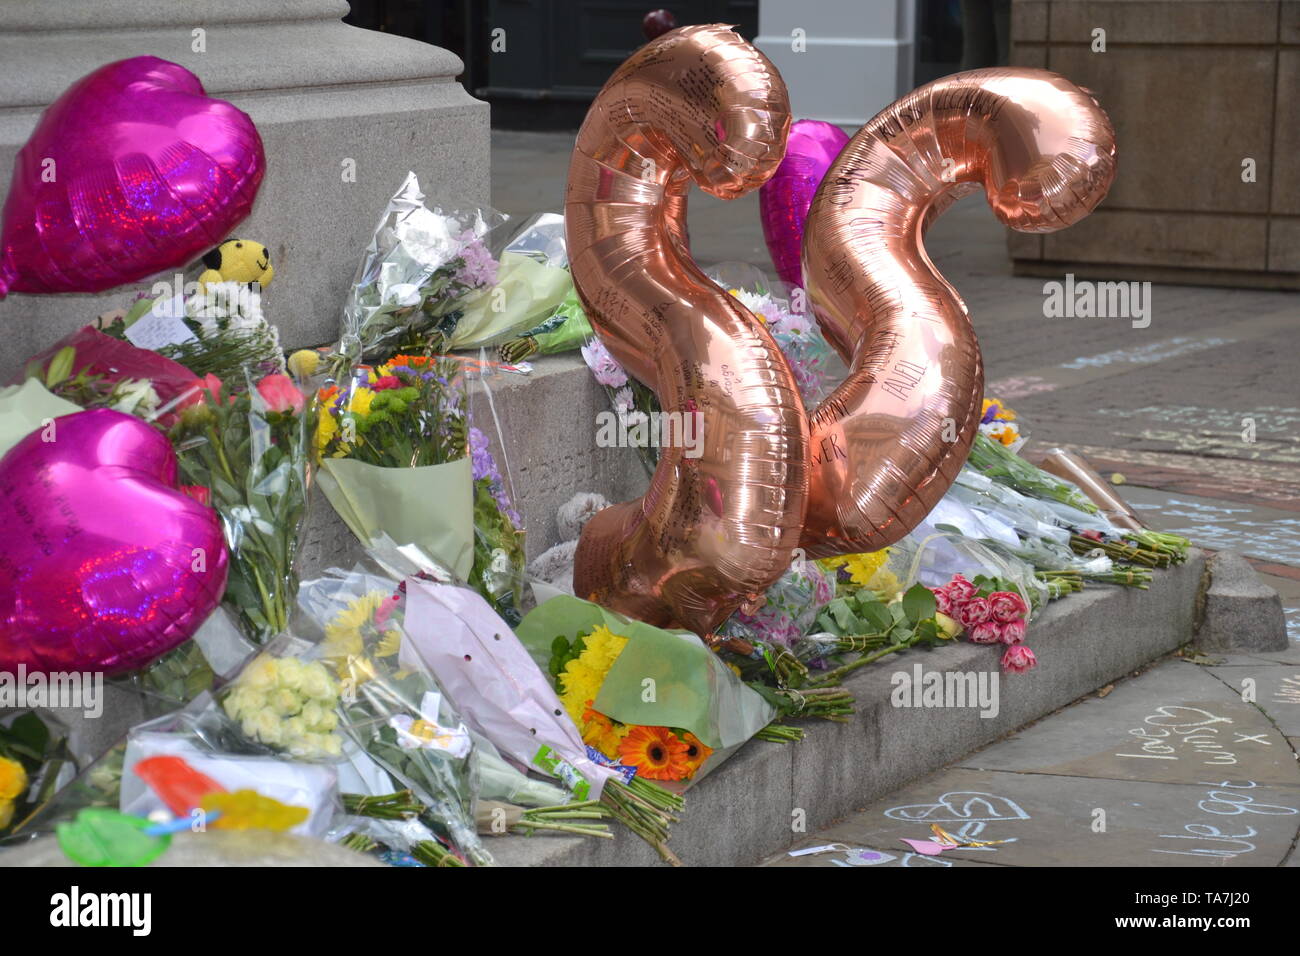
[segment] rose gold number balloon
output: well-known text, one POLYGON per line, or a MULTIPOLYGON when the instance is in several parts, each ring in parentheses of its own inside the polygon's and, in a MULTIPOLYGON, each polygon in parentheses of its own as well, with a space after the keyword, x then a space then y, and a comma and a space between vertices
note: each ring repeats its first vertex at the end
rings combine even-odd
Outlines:
POLYGON ((724 25, 675 29, 644 46, 619 68, 596 98, 578 135, 566 193, 566 233, 573 278, 584 308, 609 351, 635 376, 655 389, 664 412, 702 423, 700 446, 661 448, 659 464, 644 498, 600 511, 585 527, 576 556, 575 593, 651 623, 682 625, 706 636, 741 603, 755 599, 789 566, 803 523, 807 489, 807 420, 792 376, 778 348, 751 313, 706 278, 688 255, 685 220, 686 195, 692 180, 715 196, 731 199, 763 184, 781 161, 790 122, 787 92, 778 74, 765 57, 724 25))
POLYGON ((998 219, 1016 229, 1035 233, 1060 229, 1085 217, 1104 198, 1115 173, 1115 137, 1106 115, 1088 93, 1058 75, 1035 69, 993 69, 961 73, 927 84, 885 109, 855 135, 828 171, 812 202, 803 243, 803 270, 811 304, 825 336, 850 366, 850 375, 811 417, 809 505, 802 545, 811 556, 872 551, 895 542, 915 527, 945 493, 966 459, 978 425, 983 387, 982 360, 964 303, 927 257, 921 240, 933 219, 959 197, 982 187, 998 219))

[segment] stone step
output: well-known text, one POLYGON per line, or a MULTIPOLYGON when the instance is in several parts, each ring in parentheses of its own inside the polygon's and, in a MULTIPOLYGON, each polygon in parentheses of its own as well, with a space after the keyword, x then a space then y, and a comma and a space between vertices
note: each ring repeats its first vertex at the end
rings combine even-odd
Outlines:
MULTIPOLYGON (((1170 652, 1191 640, 1205 564, 1203 553, 1193 550, 1186 564, 1156 573, 1148 591, 1099 586, 1053 603, 1030 624, 1026 642, 1036 653, 1040 666, 1026 675, 1002 675, 997 716, 981 717, 977 708, 918 708, 892 706, 893 674, 923 671, 998 673, 999 650, 966 642, 885 659, 852 676, 845 685, 857 697, 857 712, 847 725, 807 720, 805 741, 794 745, 751 741, 686 795, 687 806, 669 844, 687 865, 735 866, 755 863, 848 816, 853 811, 963 757, 1170 652)), ((657 854, 638 838, 621 828, 613 841, 565 837, 501 837, 488 845, 501 865, 630 866, 658 864, 657 854)))

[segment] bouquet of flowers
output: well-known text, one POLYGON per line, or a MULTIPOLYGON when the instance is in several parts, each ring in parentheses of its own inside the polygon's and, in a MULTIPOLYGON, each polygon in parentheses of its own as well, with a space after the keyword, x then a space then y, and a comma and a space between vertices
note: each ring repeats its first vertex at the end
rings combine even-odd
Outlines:
POLYGON ((564 708, 582 734, 584 742, 610 760, 635 769, 638 776, 683 788, 697 781, 774 719, 777 710, 745 684, 695 636, 686 632, 669 632, 619 615, 576 597, 558 596, 530 611, 517 631, 520 641, 538 663, 543 662, 564 708))
POLYGON ((387 205, 355 277, 344 307, 342 333, 334 363, 335 380, 346 378, 346 369, 364 361, 382 360, 405 351, 425 354, 446 351, 446 344, 470 302, 485 294, 497 281, 498 265, 487 244, 491 235, 506 219, 492 210, 448 210, 428 207, 414 172, 409 174, 387 205))
POLYGON ((230 571, 224 603, 234 613, 247 637, 262 644, 285 629, 299 583, 295 569, 301 524, 306 510, 309 426, 305 397, 286 374, 274 373, 259 378, 254 370, 244 370, 242 379, 233 384, 208 376, 197 402, 184 408, 169 433, 176 450, 182 482, 220 514, 230 555, 230 571))
POLYGON ((1006 582, 978 575, 973 582, 958 573, 944 586, 932 589, 940 612, 959 622, 969 640, 975 643, 1005 645, 1007 649, 1001 660, 1002 669, 1012 673, 1023 673, 1038 666, 1033 652, 1023 643, 1030 606, 1018 591, 1006 589, 1006 582))
POLYGON ((455 326, 447 335, 445 348, 462 349, 491 345, 533 326, 542 318, 551 314, 574 290, 567 264, 563 215, 543 212, 529 220, 506 246, 501 254, 493 286, 469 297, 455 326))
POLYGON ((266 320, 261 305, 261 288, 255 284, 232 282, 214 282, 196 285, 191 295, 138 299, 122 316, 103 325, 103 331, 111 336, 150 348, 162 355, 185 366, 199 376, 211 374, 223 379, 233 376, 244 368, 253 368, 261 375, 285 372, 285 365, 277 328, 266 320))
POLYGON ((339 728, 403 787, 410 789, 424 808, 419 821, 450 843, 456 852, 474 865, 490 865, 493 861, 476 834, 474 808, 478 786, 478 762, 470 733, 435 677, 412 648, 409 612, 401 586, 382 576, 360 571, 350 572, 330 571, 322 578, 305 583, 299 593, 300 616, 294 620, 296 631, 319 642, 316 653, 340 686, 339 728))
POLYGON ((400 545, 414 545, 433 562, 476 587, 504 614, 517 619, 524 563, 522 521, 512 506, 485 435, 469 424, 464 362, 452 358, 399 355, 377 368, 359 366, 341 388, 332 384, 318 393, 317 451, 321 465, 318 481, 337 513, 366 546, 390 539, 400 545))
POLYGON ((503 620, 476 593, 465 588, 407 578, 408 632, 413 651, 430 667, 475 732, 489 739, 504 755, 535 771, 560 779, 579 801, 600 800, 609 814, 651 844, 668 862, 679 862, 667 846, 668 830, 682 804, 681 798, 638 776, 635 768, 618 765, 587 745, 539 666, 503 620))
POLYGON ((1017 414, 998 399, 983 398, 981 419, 978 427, 981 434, 1007 447, 1013 452, 1018 452, 1027 440, 1027 435, 1022 435, 1019 426, 1016 422, 1017 414))
POLYGON ((805 666, 793 655, 793 650, 812 629, 821 610, 837 595, 835 565, 798 559, 765 593, 762 604, 756 609, 739 608, 719 629, 719 636, 726 639, 725 647, 750 659, 763 661, 780 686, 786 686, 807 676, 805 666))
POLYGON ((82 408, 109 408, 169 426, 181 408, 199 401, 204 381, 187 368, 157 353, 108 336, 89 326, 85 326, 29 359, 23 372, 27 383, 38 383, 65 402, 66 413, 82 408))

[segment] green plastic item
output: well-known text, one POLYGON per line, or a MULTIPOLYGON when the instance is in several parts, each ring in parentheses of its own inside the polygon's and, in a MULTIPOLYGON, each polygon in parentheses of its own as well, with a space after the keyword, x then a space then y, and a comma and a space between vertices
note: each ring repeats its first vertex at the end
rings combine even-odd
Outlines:
POLYGON ((170 847, 171 835, 153 836, 143 832, 151 823, 148 819, 129 815, 107 808, 88 808, 81 810, 74 822, 59 823, 56 828, 57 839, 65 854, 73 861, 84 866, 144 866, 156 859, 170 847))

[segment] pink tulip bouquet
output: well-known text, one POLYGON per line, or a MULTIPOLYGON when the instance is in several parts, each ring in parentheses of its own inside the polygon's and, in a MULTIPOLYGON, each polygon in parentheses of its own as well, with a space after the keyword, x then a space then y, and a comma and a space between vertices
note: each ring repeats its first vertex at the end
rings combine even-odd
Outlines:
POLYGON ((182 409, 169 434, 178 453, 182 483, 205 489, 208 501, 221 516, 231 557, 229 580, 224 600, 248 638, 262 644, 283 630, 295 601, 299 582, 295 569, 301 525, 305 515, 310 432, 306 398, 288 375, 276 372, 259 377, 254 370, 245 370, 237 386, 208 374, 197 400, 182 409))
POLYGON ((1030 607, 1022 595, 1014 590, 1000 589, 1004 582, 977 576, 974 582, 957 573, 948 584, 933 590, 939 612, 958 622, 962 627, 968 640, 974 643, 1002 645, 1006 647, 1001 662, 1002 669, 1010 673, 1024 673, 1037 666, 1035 654, 1023 644, 1030 607))

